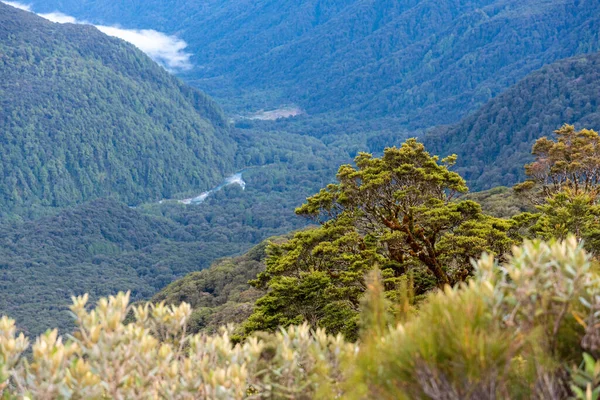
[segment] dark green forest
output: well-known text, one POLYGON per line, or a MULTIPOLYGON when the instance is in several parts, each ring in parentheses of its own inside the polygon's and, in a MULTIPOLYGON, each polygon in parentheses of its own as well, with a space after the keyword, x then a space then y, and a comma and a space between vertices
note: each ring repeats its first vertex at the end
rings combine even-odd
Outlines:
POLYGON ((129 204, 169 197, 181 191, 207 189, 233 170, 235 148, 224 116, 217 104, 203 94, 184 85, 132 46, 120 40, 108 37, 92 27, 56 24, 0 3, 0 177, 0 214, 31 212, 32 207, 63 207, 96 198, 112 196, 129 204))
POLYGON ((500 185, 511 185, 524 178, 523 165, 532 160, 531 147, 537 139, 560 127, 564 123, 573 124, 578 127, 599 127, 600 123, 600 52, 588 55, 562 60, 547 66, 533 73, 455 125, 434 128, 425 135, 424 142, 431 151, 439 155, 458 154, 456 171, 462 174, 474 190, 488 189, 500 185))

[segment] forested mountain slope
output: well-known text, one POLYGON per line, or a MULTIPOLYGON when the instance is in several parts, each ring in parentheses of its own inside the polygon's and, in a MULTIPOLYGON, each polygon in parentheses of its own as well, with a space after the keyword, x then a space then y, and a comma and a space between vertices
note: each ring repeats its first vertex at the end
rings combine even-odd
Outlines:
POLYGON ((217 182, 225 173, 232 172, 234 150, 226 122, 218 106, 205 95, 184 85, 131 45, 103 34, 91 26, 52 23, 34 15, 0 3, 0 207, 3 212, 20 212, 33 205, 60 207, 99 197, 114 196, 130 204, 151 199, 159 199, 180 191, 204 189, 217 182))
POLYGON ((286 0, 239 1, 227 0, 200 2, 189 0, 172 1, 160 0, 117 2, 106 0, 33 0, 36 11, 62 11, 93 22, 119 23, 132 28, 153 28, 177 34, 188 42, 195 68, 184 78, 213 94, 238 102, 237 107, 259 108, 294 101, 314 113, 344 110, 353 112, 364 118, 393 115, 417 127, 455 122, 531 72, 555 60, 600 49, 600 4, 595 0, 340 0, 307 0, 300 3, 286 0), (233 99, 240 93, 247 97, 233 99))
MULTIPOLYGON (((31 332, 43 332, 51 323, 60 327, 70 326, 72 322, 66 310, 70 296, 89 292, 92 296, 109 294, 119 290, 132 290, 134 298, 147 296, 160 287, 157 283, 162 279, 168 282, 179 266, 166 260, 157 260, 155 253, 152 262, 148 259, 152 254, 143 257, 141 249, 149 248, 167 240, 173 230, 168 221, 160 221, 144 217, 137 212, 112 201, 97 200, 70 211, 66 211, 56 216, 25 223, 5 223, 0 226, 0 271, 1 281, 0 312, 14 314, 21 328, 31 332), (137 265, 143 265, 143 270, 136 271, 136 265, 117 261, 117 257, 125 257, 133 251, 139 259, 137 265)), ((201 255, 188 254, 192 257, 201 255)))
MULTIPOLYGON (((179 223, 169 219, 144 214, 111 200, 95 200, 54 216, 26 222, 0 224, 0 314, 14 315, 21 329, 38 334, 53 326, 69 331, 73 321, 66 310, 72 296, 90 292, 92 300, 118 292, 131 290, 133 299, 147 299, 172 281, 190 272, 204 269, 215 259, 245 250, 253 240, 238 238, 229 241, 224 230, 206 230, 208 223, 198 215, 193 222, 179 223)), ((248 236, 248 230, 239 229, 238 234, 248 236)), ((274 231, 265 226, 265 235, 274 231)), ((236 224, 238 217, 230 223, 236 224)))
POLYGON ((523 165, 533 159, 530 155, 532 145, 539 137, 546 136, 566 123, 575 125, 579 128, 600 129, 600 52, 588 55, 562 60, 547 66, 533 73, 488 103, 476 112, 454 125, 434 129, 425 136, 424 140, 427 147, 435 154, 445 155, 454 153, 459 156, 455 170, 467 179, 472 189, 485 189, 500 185, 511 185, 523 179, 523 165))

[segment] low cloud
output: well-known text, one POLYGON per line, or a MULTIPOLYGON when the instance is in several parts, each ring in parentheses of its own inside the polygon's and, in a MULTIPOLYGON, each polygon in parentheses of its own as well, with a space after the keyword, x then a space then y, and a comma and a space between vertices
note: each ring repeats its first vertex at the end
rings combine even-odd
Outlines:
POLYGON ((31 11, 31 7, 28 5, 23 4, 15 2, 7 1, 1 1, 4 3, 16 8, 27 11, 31 11))
POLYGON ((133 44, 148 55, 153 59, 170 70, 187 70, 192 67, 190 60, 191 54, 184 51, 188 45, 185 41, 174 36, 170 36, 154 30, 133 30, 114 27, 97 25, 96 27, 102 32, 108 35, 120 38, 133 44))
POLYGON ((53 22, 60 23, 85 23, 77 21, 74 17, 63 14, 59 12, 53 12, 51 13, 43 13, 37 14, 40 16, 53 22))
MULTIPOLYGON (((134 45, 168 70, 172 72, 191 69, 192 65, 190 61, 191 54, 185 51, 187 47, 187 43, 183 40, 175 36, 170 36, 158 31, 146 29, 142 30, 125 29, 120 27, 112 26, 94 25, 102 32, 110 36, 117 37, 134 45)), ((39 16, 56 23, 67 23, 90 24, 84 21, 80 21, 73 17, 59 12, 54 12, 50 13, 38 13, 39 16)), ((31 6, 26 4, 9 1, 2 1, 5 3, 14 7, 30 12, 34 12, 31 6)))

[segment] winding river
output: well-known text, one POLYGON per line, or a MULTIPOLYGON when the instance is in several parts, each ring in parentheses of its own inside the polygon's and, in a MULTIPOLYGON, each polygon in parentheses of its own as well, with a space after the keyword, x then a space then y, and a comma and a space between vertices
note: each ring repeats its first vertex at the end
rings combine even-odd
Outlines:
MULTIPOLYGON (((246 182, 243 180, 242 173, 247 169, 245 169, 228 177, 220 184, 214 188, 208 191, 204 192, 197 196, 190 198, 182 199, 176 201, 182 204, 191 205, 197 205, 203 203, 210 195, 215 193, 219 191, 225 187, 231 185, 238 185, 244 190, 246 186, 246 182)), ((161 204, 166 201, 171 201, 169 200, 161 200, 159 203, 161 204)))
POLYGON ((188 205, 191 204, 195 205, 200 204, 206 200, 210 195, 219 191, 226 186, 238 184, 244 191, 246 184, 244 180, 243 180, 242 176, 243 170, 228 177, 218 186, 195 197, 179 200, 179 204, 180 203, 188 205))

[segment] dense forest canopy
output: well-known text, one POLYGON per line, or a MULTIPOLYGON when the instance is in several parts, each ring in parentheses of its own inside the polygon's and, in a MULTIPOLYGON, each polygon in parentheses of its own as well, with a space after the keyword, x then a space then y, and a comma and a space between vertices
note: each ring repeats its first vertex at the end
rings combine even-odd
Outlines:
POLYGON ((600 29, 600 10, 597 1, 533 0, 377 0, 237 1, 176 1, 157 0, 118 2, 107 0, 33 0, 34 10, 42 12, 60 11, 88 21, 134 28, 151 28, 177 35, 187 41, 194 69, 182 75, 187 81, 215 96, 225 105, 234 105, 229 109, 254 110, 295 102, 311 114, 344 110, 368 119, 377 116, 398 116, 406 123, 423 127, 455 122, 531 72, 558 59, 600 50, 600 41, 595 33, 600 29))
POLYGON ((53 23, 31 14, 0 3, 0 153, 0 203, 2 215, 10 212, 25 213, 32 206, 64 207, 95 198, 113 196, 130 204, 169 197, 181 191, 206 189, 233 170, 234 146, 223 115, 218 106, 205 95, 184 85, 132 46, 120 40, 108 37, 92 27, 53 23))
POLYGON ((458 154, 456 171, 463 175, 474 190, 488 189, 500 185, 512 185, 525 178, 523 165, 532 160, 531 147, 536 140, 554 130, 558 129, 565 123, 573 124, 579 128, 585 127, 600 128, 600 103, 598 96, 600 89, 600 52, 562 60, 544 67, 530 75, 457 124, 433 129, 423 138, 424 142, 432 152, 442 155, 458 154))
POLYGON ((224 234, 210 238, 201 228, 205 220, 194 225, 178 224, 168 219, 147 216, 122 204, 108 200, 97 200, 53 216, 25 222, 0 224, 0 291, 0 309, 3 314, 12 314, 17 320, 19 328, 36 335, 52 326, 70 330, 73 322, 67 311, 71 296, 89 293, 92 299, 122 291, 131 291, 134 300, 146 299, 180 276, 207 267, 214 259, 247 249, 243 240, 229 241, 224 234))

